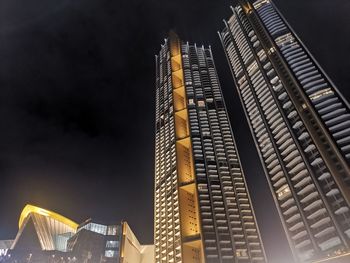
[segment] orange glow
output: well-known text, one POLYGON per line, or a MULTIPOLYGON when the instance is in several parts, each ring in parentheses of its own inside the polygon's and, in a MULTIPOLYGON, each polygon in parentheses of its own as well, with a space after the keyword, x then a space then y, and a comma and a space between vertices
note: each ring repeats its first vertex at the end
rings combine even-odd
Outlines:
POLYGON ((182 85, 182 87, 175 89, 173 95, 174 93, 174 105, 175 111, 179 111, 185 109, 186 105, 185 96, 185 89, 182 85))
POLYGON ((183 78, 184 78, 182 69, 175 71, 172 73, 172 82, 174 89, 179 88, 185 85, 184 84, 183 78))
POLYGON ((253 10, 253 8, 250 3, 247 2, 244 6, 243 4, 244 11, 246 14, 250 14, 253 10))
POLYGON ((199 216, 199 208, 197 190, 196 186, 192 146, 188 116, 186 89, 184 85, 184 74, 182 66, 181 43, 179 39, 175 33, 170 33, 170 48, 172 73, 173 95, 173 100, 175 112, 176 155, 177 161, 177 173, 179 185, 178 193, 179 195, 180 225, 181 231, 182 262, 187 263, 204 263, 203 241, 201 235, 201 230, 199 216))
POLYGON ((176 134, 176 138, 178 139, 182 139, 189 136, 189 127, 188 123, 187 110, 185 109, 175 113, 175 121, 176 127, 175 125, 176 134))
POLYGON ((50 217, 66 225, 67 225, 76 230, 78 228, 78 224, 73 221, 54 212, 38 207, 31 205, 29 205, 29 204, 25 206, 20 216, 19 223, 19 229, 22 226, 26 218, 32 213, 38 214, 46 217, 50 217))

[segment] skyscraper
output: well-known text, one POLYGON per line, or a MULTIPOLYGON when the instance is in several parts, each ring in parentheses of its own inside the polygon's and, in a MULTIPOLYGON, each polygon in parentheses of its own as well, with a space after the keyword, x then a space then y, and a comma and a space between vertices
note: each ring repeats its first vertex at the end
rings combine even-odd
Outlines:
POLYGON ((205 262, 210 263, 227 262, 265 262, 265 256, 254 214, 230 125, 210 48, 199 47, 181 42, 175 34, 171 33, 156 57, 156 110, 155 185, 155 262, 160 263, 182 262, 187 263, 205 262))
POLYGON ((270 0, 258 0, 253 3, 242 1, 232 9, 233 15, 225 24, 225 28, 219 34, 229 62, 232 72, 264 169, 290 245, 297 262, 309 262, 344 256, 350 252, 350 215, 349 211, 350 197, 349 191, 350 181, 350 114, 349 105, 274 5, 270 0))

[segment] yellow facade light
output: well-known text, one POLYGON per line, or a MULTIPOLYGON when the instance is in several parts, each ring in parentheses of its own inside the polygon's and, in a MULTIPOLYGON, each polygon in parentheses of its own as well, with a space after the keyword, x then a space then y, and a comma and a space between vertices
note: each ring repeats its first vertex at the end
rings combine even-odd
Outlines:
POLYGON ((71 220, 57 213, 38 207, 29 204, 24 207, 20 216, 19 223, 19 229, 21 228, 25 220, 29 215, 33 213, 52 218, 76 230, 78 228, 78 224, 71 220))
MULTIPOLYGON (((182 65, 181 41, 174 32, 170 32, 170 49, 172 76, 173 100, 175 108, 175 124, 176 146, 177 172, 179 186, 178 191, 180 218, 180 224, 182 256, 182 262, 187 263, 205 263, 204 257, 203 242, 201 232, 198 197, 196 187, 194 165, 193 154, 189 124, 186 91, 184 77, 184 71, 182 65)), ((162 246, 166 245, 165 241, 162 246)))
POLYGON ((247 2, 247 3, 243 5, 244 12, 247 14, 250 14, 253 10, 253 8, 249 2, 247 2))

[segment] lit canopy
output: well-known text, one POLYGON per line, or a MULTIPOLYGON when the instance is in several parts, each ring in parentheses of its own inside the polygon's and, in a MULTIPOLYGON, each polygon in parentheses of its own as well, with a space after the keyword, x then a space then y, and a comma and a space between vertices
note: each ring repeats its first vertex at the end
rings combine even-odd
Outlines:
POLYGON ((42 250, 59 250, 61 251, 65 249, 65 243, 68 237, 77 232, 78 224, 67 218, 54 212, 38 207, 31 205, 26 205, 21 214, 19 221, 19 230, 11 249, 24 249, 30 246, 34 246, 34 245, 42 250))
POLYGON ((38 214, 47 217, 49 217, 56 220, 76 230, 78 226, 78 224, 71 220, 63 216, 51 211, 38 207, 29 204, 27 205, 26 205, 22 211, 19 221, 19 227, 20 229, 23 224, 23 223, 28 216, 32 213, 38 214))

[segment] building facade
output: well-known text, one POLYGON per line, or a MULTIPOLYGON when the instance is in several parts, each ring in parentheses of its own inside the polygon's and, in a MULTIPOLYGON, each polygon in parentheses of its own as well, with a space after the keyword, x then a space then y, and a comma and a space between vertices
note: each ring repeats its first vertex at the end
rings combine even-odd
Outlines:
POLYGON ((10 248, 7 252, 7 257, 0 261, 9 263, 16 262, 20 263, 23 262, 59 262, 68 261, 68 255, 66 252, 67 240, 76 233, 78 224, 71 220, 57 213, 32 205, 26 205, 22 211, 19 220, 19 229, 15 239, 12 243, 10 248))
POLYGON ((122 226, 122 234, 120 254, 120 263, 150 263, 154 262, 154 245, 141 245, 133 232, 127 223, 123 221, 122 226))
POLYGON ((0 262, 4 262, 8 257, 8 253, 13 243, 13 240, 0 240, 0 262))
POLYGON ((60 251, 65 252, 68 239, 76 233, 78 224, 71 220, 57 213, 32 205, 26 205, 22 211, 19 221, 19 230, 15 239, 12 245, 11 250, 27 252, 30 251, 60 251))
POLYGON ((154 262, 154 245, 141 245, 133 232, 127 222, 123 222, 117 225, 107 225, 93 221, 90 219, 79 225, 77 232, 73 237, 69 239, 67 249, 71 256, 75 257, 77 262, 92 263, 98 262, 115 263, 150 263, 154 262))
POLYGON ((345 256, 350 252, 350 193, 349 189, 350 183, 350 114, 349 105, 294 32, 272 2, 268 0, 259 0, 254 2, 242 1, 232 9, 233 14, 229 20, 225 22, 225 28, 219 34, 228 59, 240 98, 257 148, 283 225, 295 258, 299 262, 313 262, 345 256))
POLYGON ((156 109, 155 186, 155 262, 160 263, 182 262, 187 263, 205 262, 209 263, 226 262, 265 262, 265 255, 237 151, 215 67, 211 49, 183 43, 173 32, 161 47, 160 53, 156 58, 156 109))
POLYGON ((150 263, 154 262, 154 245, 141 245, 129 226, 125 221, 118 224, 104 224, 89 219, 78 225, 77 223, 63 216, 51 211, 31 205, 27 205, 22 211, 19 222, 19 230, 15 240, 0 241, 0 263, 7 263, 103 263, 150 263))
POLYGON ((71 237, 67 242, 67 246, 66 251, 68 252, 76 258, 78 262, 97 262, 118 263, 120 262, 120 258, 122 235, 122 227, 120 224, 116 225, 108 225, 101 223, 89 219, 78 226, 76 234, 71 237))

